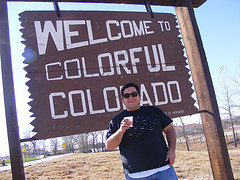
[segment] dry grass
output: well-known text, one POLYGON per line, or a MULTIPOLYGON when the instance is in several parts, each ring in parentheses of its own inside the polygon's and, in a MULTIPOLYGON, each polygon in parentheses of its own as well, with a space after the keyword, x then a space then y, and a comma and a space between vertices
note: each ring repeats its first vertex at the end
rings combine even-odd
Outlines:
MULTIPOLYGON (((113 152, 94 153, 86 154, 78 153, 73 155, 37 164, 35 164, 25 167, 25 175, 27 180, 45 180, 49 179, 60 180, 70 179, 83 180, 118 180, 125 179, 123 171, 121 162, 118 150, 113 152)), ((204 180, 213 179, 213 177, 207 152, 205 143, 190 143, 190 151, 185 151, 186 148, 185 144, 178 144, 176 153, 177 157, 174 166, 179 179, 180 180, 204 180)), ((239 144, 237 148, 229 147, 229 153, 232 167, 235 179, 240 180, 240 151, 239 144)), ((11 179, 11 171, 0 171, 0 180, 7 180, 11 179)))

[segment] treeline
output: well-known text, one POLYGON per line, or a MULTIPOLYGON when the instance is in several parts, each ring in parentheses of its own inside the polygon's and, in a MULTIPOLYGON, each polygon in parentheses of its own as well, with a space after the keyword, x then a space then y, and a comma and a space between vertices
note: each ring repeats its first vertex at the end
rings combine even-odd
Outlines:
MULTIPOLYGON (((102 130, 104 131, 99 131, 80 134, 55 138, 44 140, 34 140, 27 142, 21 143, 21 146, 24 157, 34 157, 39 155, 43 155, 47 156, 50 155, 54 155, 66 153, 77 153, 75 152, 83 153, 100 152, 105 151, 105 138, 106 130, 102 130)), ((31 137, 32 132, 29 130, 24 134, 25 138, 27 138, 31 137)))

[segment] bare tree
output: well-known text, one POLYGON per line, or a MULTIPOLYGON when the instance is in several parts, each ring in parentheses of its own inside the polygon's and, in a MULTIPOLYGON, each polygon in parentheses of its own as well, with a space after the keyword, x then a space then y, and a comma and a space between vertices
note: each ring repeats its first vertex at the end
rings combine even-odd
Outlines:
POLYGON ((74 146, 75 146, 74 136, 66 136, 61 138, 63 139, 63 140, 66 145, 66 152, 69 153, 74 153, 74 148, 75 150, 74 146))
POLYGON ((105 138, 106 130, 103 130, 99 132, 101 136, 101 144, 102 152, 103 152, 105 147, 105 143, 103 142, 105 142, 105 138))
MULTIPOLYGON (((39 147, 38 142, 37 140, 31 140, 33 141, 29 141, 29 147, 30 147, 32 151, 32 155, 35 156, 38 154, 38 145, 39 147)), ((23 134, 24 136, 24 138, 31 138, 35 135, 34 134, 31 130, 32 129, 29 129, 25 130, 23 134)))
POLYGON ((229 87, 226 85, 224 85, 224 90, 225 100, 226 106, 223 106, 222 109, 223 109, 227 112, 230 119, 230 121, 233 133, 234 141, 234 146, 237 147, 235 132, 234 127, 233 117, 232 113, 232 109, 234 106, 232 105, 231 98, 232 96, 229 90, 229 87))
POLYGON ((41 149, 42 153, 41 151, 41 154, 46 155, 48 154, 46 142, 45 144, 45 140, 41 140, 39 141, 40 143, 42 148, 41 149))
POLYGON ((91 138, 92 136, 92 147, 94 152, 96 152, 96 147, 99 152, 97 145, 98 144, 97 141, 97 137, 99 133, 99 131, 95 132, 90 132, 89 134, 91 138))
POLYGON ((188 138, 185 128, 185 124, 183 119, 184 118, 180 117, 180 121, 182 125, 183 136, 184 136, 185 141, 188 152, 190 149, 189 150, 188 138))
MULTIPOLYGON (((236 87, 236 92, 238 96, 238 100, 237 100, 239 103, 240 99, 240 76, 236 76, 238 77, 234 78, 234 83, 236 84, 234 84, 236 87)), ((239 73, 240 64, 240 60, 237 68, 237 73, 239 73)), ((235 106, 239 109, 240 108, 240 104, 238 104, 235 106)))
POLYGON ((73 138, 76 144, 77 145, 80 152, 89 152, 88 147, 89 147, 88 142, 88 136, 90 136, 86 133, 82 133, 84 134, 77 134, 73 136, 73 138))
POLYGON ((51 139, 50 140, 50 148, 54 155, 56 155, 58 151, 59 143, 59 139, 57 138, 53 138, 51 139))
POLYGON ((232 83, 233 82, 228 74, 226 69, 223 67, 221 70, 222 74, 220 75, 225 76, 221 78, 221 86, 223 90, 222 97, 221 106, 220 106, 224 111, 225 113, 223 114, 227 114, 230 120, 231 125, 234 139, 234 146, 237 147, 235 132, 234 127, 233 114, 233 110, 236 106, 237 107, 235 102, 232 100, 234 95, 235 95, 234 92, 233 87, 234 87, 232 83), (223 79, 224 77, 224 81, 223 79))
POLYGON ((25 150, 25 152, 23 150, 24 157, 24 158, 29 157, 32 155, 32 149, 29 145, 29 143, 23 143, 21 146, 22 151, 24 148, 25 150))

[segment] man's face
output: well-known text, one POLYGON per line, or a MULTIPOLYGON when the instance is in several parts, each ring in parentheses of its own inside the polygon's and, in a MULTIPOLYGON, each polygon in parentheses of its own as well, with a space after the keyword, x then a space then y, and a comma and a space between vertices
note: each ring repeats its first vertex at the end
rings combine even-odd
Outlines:
MULTIPOLYGON (((132 96, 131 94, 129 98, 122 97, 122 100, 128 111, 133 111, 137 110, 140 106, 140 96, 138 93, 136 97, 132 97, 132 96)), ((126 88, 124 91, 124 95, 125 94, 129 93, 130 94, 134 92, 138 92, 137 91, 135 87, 128 87, 130 88, 126 88)))

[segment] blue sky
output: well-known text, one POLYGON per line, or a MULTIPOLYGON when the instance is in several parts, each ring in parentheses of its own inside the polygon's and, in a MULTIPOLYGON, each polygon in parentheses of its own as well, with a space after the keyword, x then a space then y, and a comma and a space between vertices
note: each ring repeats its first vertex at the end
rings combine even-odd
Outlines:
POLYGON ((240 57, 237 48, 240 37, 239 33, 240 27, 240 23, 239 19, 240 17, 240 13, 239 9, 240 1, 236 0, 231 0, 227 1, 223 0, 209 0, 199 8, 195 9, 195 13, 198 24, 201 34, 207 58, 211 73, 214 79, 218 74, 220 66, 225 66, 235 74, 237 70, 236 65, 240 63, 240 57))
MULTIPOLYGON (((238 45, 240 41, 240 37, 239 33, 240 27, 240 13, 239 8, 240 4, 240 0, 209 0, 200 7, 194 9, 197 21, 200 31, 209 66, 216 92, 218 92, 219 84, 219 76, 220 68, 224 67, 228 69, 229 74, 240 77, 239 71, 236 67, 240 67, 240 57, 238 45)), ((22 136, 22 132, 28 127, 32 127, 28 124, 33 120, 30 118, 29 107, 27 104, 28 100, 27 86, 23 85, 26 83, 23 61, 25 59, 21 56, 24 51, 24 47, 21 43, 20 23, 18 20, 18 14, 26 10, 53 10, 52 3, 8 3, 9 12, 10 30, 12 54, 14 80, 16 100, 19 124, 21 138, 22 136)), ((109 4, 105 5, 101 4, 94 5, 90 5, 86 3, 82 4, 74 4, 60 3, 60 9, 64 10, 116 10, 114 9, 125 11, 146 11, 144 6, 127 5, 115 5, 109 4)), ((4 155, 8 154, 8 142, 7 137, 6 124, 2 94, 2 88, 0 88, 0 141, 2 144, 0 150, 0 155, 4 155)), ((173 7, 168 7, 152 6, 153 12, 166 12, 175 14, 175 11, 173 7)))

